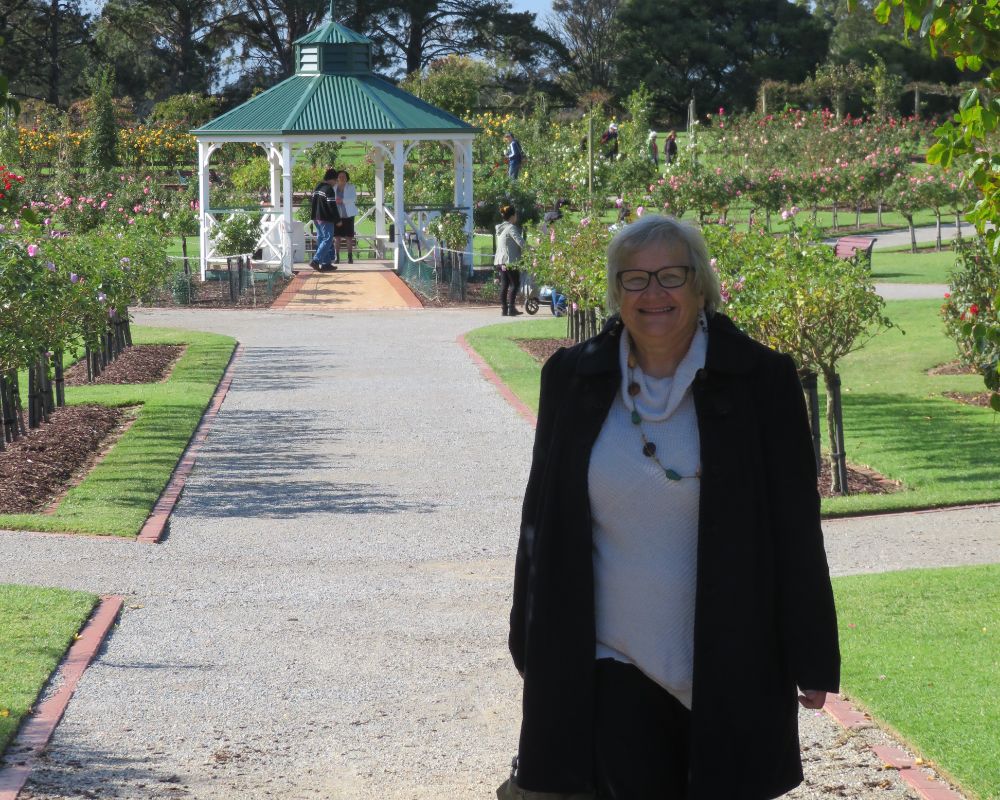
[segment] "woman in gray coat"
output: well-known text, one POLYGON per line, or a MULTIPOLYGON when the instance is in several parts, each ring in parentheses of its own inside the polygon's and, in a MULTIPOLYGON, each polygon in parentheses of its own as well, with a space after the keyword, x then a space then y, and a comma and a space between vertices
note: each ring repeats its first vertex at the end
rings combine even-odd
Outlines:
POLYGON ((525 243, 518 221, 517 209, 510 205, 504 205, 500 210, 503 222, 496 226, 496 251, 494 263, 500 270, 500 294, 503 316, 519 316, 515 303, 521 280, 519 268, 515 266, 519 260, 525 243))

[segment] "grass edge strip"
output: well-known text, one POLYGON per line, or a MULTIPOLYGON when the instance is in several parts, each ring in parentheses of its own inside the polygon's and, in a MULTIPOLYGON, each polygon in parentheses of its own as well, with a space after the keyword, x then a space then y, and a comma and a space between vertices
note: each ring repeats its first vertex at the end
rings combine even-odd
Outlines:
POLYGON ((159 543, 164 535, 170 515, 179 500, 188 476, 193 469, 198 454, 232 384, 234 367, 246 347, 241 343, 237 343, 231 354, 222 376, 210 401, 187 445, 181 455, 168 482, 136 537, 136 541, 147 543, 159 543))
POLYGON ((517 396, 488 364, 485 360, 467 341, 464 334, 458 336, 456 340, 480 371, 484 378, 495 386, 502 398, 518 412, 534 428, 537 424, 537 418, 533 411, 517 396))
POLYGON ((124 602, 123 596, 111 595, 102 598, 63 660, 50 677, 49 684, 57 674, 61 679, 60 687, 37 708, 21 725, 7 752, 18 751, 18 761, 0 768, 0 800, 15 800, 29 777, 35 760, 45 748, 63 715, 82 675, 95 658, 117 619, 124 602))
MULTIPOLYGON (((913 757, 901 747, 869 744, 868 747, 887 768, 896 771, 902 781, 923 800, 964 800, 963 796, 952 789, 944 780, 936 765, 932 768, 925 764, 918 765, 913 757), (933 772, 933 777, 926 770, 933 772)), ((829 694, 823 709, 826 714, 847 731, 877 727, 899 743, 905 743, 905 739, 894 730, 876 722, 874 717, 860 706, 856 700, 847 701, 842 694, 829 694)))

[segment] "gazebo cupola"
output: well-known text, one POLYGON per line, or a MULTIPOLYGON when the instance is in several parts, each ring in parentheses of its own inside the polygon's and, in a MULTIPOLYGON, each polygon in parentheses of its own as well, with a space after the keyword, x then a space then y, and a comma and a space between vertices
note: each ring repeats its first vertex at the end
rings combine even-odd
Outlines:
POLYGON ((330 22, 322 27, 300 38, 295 42, 296 58, 296 73, 303 75, 332 74, 355 74, 370 75, 372 71, 372 41, 334 22, 330 22))
POLYGON ((472 208, 472 144, 478 129, 385 81, 373 73, 372 41, 334 21, 334 2, 330 1, 330 21, 295 41, 295 74, 192 132, 198 141, 201 220, 201 266, 204 273, 209 261, 222 256, 214 251, 212 230, 223 214, 233 213, 233 209, 213 209, 210 202, 209 168, 212 153, 227 142, 252 142, 265 149, 271 168, 270 205, 262 212, 264 234, 260 243, 267 260, 290 274, 294 259, 292 204, 292 167, 298 152, 320 142, 364 142, 376 169, 371 208, 366 209, 359 202, 359 223, 371 215, 377 242, 394 249, 394 264, 398 269, 407 228, 420 234, 433 210, 404 208, 404 166, 410 151, 422 141, 435 141, 448 147, 453 154, 454 180, 453 206, 466 212, 468 237, 467 256, 471 264, 472 208), (393 171, 393 202, 385 203, 385 161, 390 160, 393 171), (390 240, 388 222, 395 224, 390 240))

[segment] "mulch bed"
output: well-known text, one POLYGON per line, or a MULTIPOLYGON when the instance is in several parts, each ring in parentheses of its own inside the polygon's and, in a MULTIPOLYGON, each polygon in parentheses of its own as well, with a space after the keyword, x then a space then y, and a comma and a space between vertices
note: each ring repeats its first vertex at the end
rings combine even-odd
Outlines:
POLYGON ((10 444, 0 454, 0 513, 36 513, 43 510, 70 485, 75 477, 89 470, 107 442, 127 426, 132 417, 128 409, 91 405, 76 405, 57 409, 50 417, 50 421, 10 444))
MULTIPOLYGON (((981 407, 990 407, 991 393, 987 391, 981 392, 969 392, 947 391, 942 393, 945 397, 960 403, 981 407)), ((928 375, 978 375, 977 370, 956 360, 938 366, 926 371, 928 375)))
POLYGON ((467 283, 466 288, 466 300, 452 299, 448 296, 448 286, 443 284, 441 288, 442 294, 430 296, 425 294, 418 288, 407 284, 425 307, 431 308, 481 306, 495 306, 499 312, 500 304, 496 288, 492 284, 476 283, 467 283))
POLYGON ((202 282, 199 277, 194 277, 192 285, 192 294, 189 304, 178 303, 168 288, 161 289, 145 306, 152 307, 185 308, 217 308, 254 309, 269 308, 293 279, 280 274, 275 278, 272 291, 268 292, 266 284, 258 279, 254 287, 248 287, 237 299, 235 303, 230 299, 228 282, 210 280, 202 282))
MULTIPOLYGON (((870 469, 848 465, 848 486, 849 494, 886 494, 901 490, 902 486, 897 482, 893 481, 870 469)), ((574 344, 573 339, 514 339, 519 347, 541 362, 546 360, 561 347, 568 347, 574 344)), ((832 471, 828 460, 824 460, 821 465, 821 470, 818 482, 819 493, 823 497, 831 497, 838 496, 830 490, 832 471)))
POLYGON ((135 345, 128 348, 97 376, 95 380, 88 383, 86 365, 83 361, 78 362, 64 371, 64 381, 66 386, 77 386, 101 384, 106 385, 116 385, 142 383, 153 383, 165 381, 172 368, 185 350, 185 346, 177 345, 135 345))
POLYGON ((926 371, 926 374, 934 376, 943 375, 970 375, 977 374, 974 368, 967 366, 956 360, 939 365, 926 371))
MULTIPOLYGON (((131 423, 135 415, 130 408, 113 408, 92 404, 66 406, 54 411, 49 420, 0 451, 0 513, 37 513, 46 509, 69 488, 81 479, 99 460, 105 451, 131 423)), ((186 347, 176 345, 137 345, 126 349, 100 376, 95 383, 117 384, 158 382, 165 379, 186 347)), ((86 385, 86 366, 80 363, 65 371, 66 385, 86 385)))
POLYGON ((520 348, 531 355, 542 364, 561 347, 572 347, 576 342, 570 338, 562 338, 560 339, 516 339, 514 340, 520 348))
POLYGON ((988 408, 990 405, 991 393, 987 391, 979 393, 971 393, 963 392, 949 391, 941 393, 946 397, 952 400, 968 405, 988 408))

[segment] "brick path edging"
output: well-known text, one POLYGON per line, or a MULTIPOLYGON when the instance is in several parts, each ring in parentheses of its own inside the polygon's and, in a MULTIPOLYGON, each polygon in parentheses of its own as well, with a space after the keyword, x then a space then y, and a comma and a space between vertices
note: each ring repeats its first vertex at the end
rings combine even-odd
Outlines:
POLYGON ((169 517, 183 490, 187 477, 193 469, 197 455, 219 411, 231 385, 235 364, 244 351, 244 345, 236 344, 229 362, 205 412, 173 472, 169 481, 153 508, 137 537, 137 541, 148 543, 159 543, 164 534, 169 517))
POLYGON ((486 380, 494 385, 505 401, 510 405, 534 428, 537 423, 537 418, 535 414, 526 404, 522 402, 478 353, 472 347, 466 340, 464 335, 460 335, 456 341, 463 349, 478 368, 486 380))
POLYGON ((70 648, 66 657, 54 674, 59 676, 62 684, 22 724, 17 735, 8 748, 7 765, 0 769, 0 800, 15 800, 29 777, 35 760, 48 744, 84 672, 93 660, 113 627, 123 604, 122 596, 103 596, 96 609, 70 648))
MULTIPOLYGON (((888 769, 896 770, 905 783, 924 800, 963 800, 962 796, 917 767, 916 760, 899 747, 871 746, 872 750, 888 769)), ((493 384, 505 400, 534 427, 537 423, 536 415, 512 391, 461 334, 456 340, 478 367, 486 380, 493 384)), ((876 726, 870 716, 858 710, 840 695, 829 694, 823 710, 844 728, 850 730, 876 726)))
MULTIPOLYGON (((923 800, 964 800, 962 795, 958 793, 920 767, 926 766, 899 747, 884 745, 871 745, 871 749, 882 762, 885 768, 897 771, 902 781, 923 800)), ((829 694, 823 710, 841 726, 848 730, 877 727, 869 715, 857 709, 840 695, 829 694)))
POLYGON ((385 279, 406 304, 408 308, 415 309, 424 309, 423 304, 410 288, 395 272, 390 271, 381 273, 385 279))
POLYGON ((280 295, 271 304, 270 309, 277 310, 285 308, 289 303, 302 289, 311 272, 299 271, 294 273, 292 280, 286 286, 280 295))

